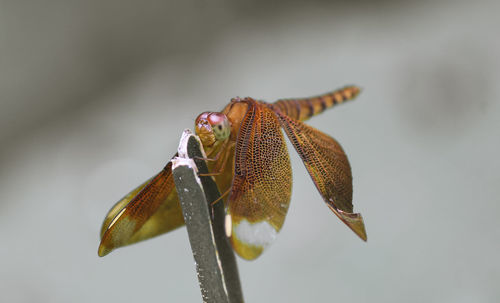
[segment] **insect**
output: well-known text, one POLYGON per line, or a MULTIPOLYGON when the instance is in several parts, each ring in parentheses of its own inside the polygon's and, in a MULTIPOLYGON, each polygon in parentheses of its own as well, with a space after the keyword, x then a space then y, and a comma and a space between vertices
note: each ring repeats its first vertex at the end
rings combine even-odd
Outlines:
MULTIPOLYGON (((353 212, 352 197, 352 177, 348 159, 339 143, 333 138, 302 122, 332 106, 354 98, 361 92, 356 86, 347 86, 330 93, 314 97, 301 99, 283 99, 271 104, 249 98, 235 98, 220 112, 205 112, 199 115, 195 122, 195 130, 201 141, 206 153, 209 170, 223 196, 226 213, 226 228, 233 250, 243 258, 249 260, 257 258, 272 242, 282 227, 290 203, 292 183, 291 166, 282 128, 299 154, 317 189, 332 212, 363 240, 367 239, 363 220, 361 214, 353 212)), ((98 251, 99 256, 104 256, 116 248, 154 237, 185 225, 172 174, 172 165, 170 161, 160 172, 133 190, 113 206, 104 220, 101 231, 101 241, 98 251)))

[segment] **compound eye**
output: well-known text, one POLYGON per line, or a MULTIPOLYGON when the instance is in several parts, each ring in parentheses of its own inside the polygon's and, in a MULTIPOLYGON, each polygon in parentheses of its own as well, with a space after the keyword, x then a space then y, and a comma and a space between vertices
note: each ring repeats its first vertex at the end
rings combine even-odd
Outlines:
POLYGON ((216 139, 217 140, 222 140, 220 141, 227 139, 230 135, 230 125, 226 115, 225 115, 221 113, 212 113, 207 116, 207 119, 211 126, 216 139))
POLYGON ((206 121, 207 121, 207 117, 212 113, 210 112, 204 112, 202 113, 196 118, 195 123, 196 125, 200 123, 201 120, 206 121))

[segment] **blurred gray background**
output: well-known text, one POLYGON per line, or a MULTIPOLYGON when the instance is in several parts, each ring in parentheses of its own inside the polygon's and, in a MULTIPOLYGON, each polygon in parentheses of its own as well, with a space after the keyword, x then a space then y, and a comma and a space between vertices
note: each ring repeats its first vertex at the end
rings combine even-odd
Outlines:
POLYGON ((99 227, 106 212, 121 196, 163 167, 175 151, 183 128, 192 128, 196 116, 204 110, 219 110, 234 96, 249 96, 269 101, 284 97, 300 97, 318 94, 352 83, 365 89, 358 99, 311 119, 310 124, 337 138, 350 158, 354 179, 354 206, 365 218, 369 241, 364 244, 327 209, 295 152, 291 149, 295 189, 286 223, 275 244, 255 262, 238 261, 246 302, 498 302, 500 297, 499 142, 500 116, 499 1, 316 1, 301 2, 193 1, 0 1, 0 302, 201 302, 201 298, 185 228, 98 259, 97 254, 99 227))

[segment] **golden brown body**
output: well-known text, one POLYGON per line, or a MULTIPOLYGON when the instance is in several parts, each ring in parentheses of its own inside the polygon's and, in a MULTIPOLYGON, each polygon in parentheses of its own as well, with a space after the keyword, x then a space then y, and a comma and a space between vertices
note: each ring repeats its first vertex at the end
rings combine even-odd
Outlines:
MULTIPOLYGON (((220 113, 204 112, 196 120, 196 131, 201 140, 208 158, 209 168, 221 192, 226 194, 225 203, 228 218, 231 225, 226 227, 234 250, 244 259, 256 259, 273 240, 283 225, 290 202, 292 179, 290 161, 281 127, 284 131, 301 157, 319 192, 330 209, 360 237, 366 241, 366 233, 361 215, 353 213, 352 198, 352 180, 350 167, 346 155, 337 141, 325 134, 301 122, 335 105, 354 98, 360 91, 357 87, 349 86, 328 94, 310 98, 280 100, 271 104, 249 98, 234 98, 220 113)), ((159 174, 133 191, 113 207, 103 224, 99 254, 103 256, 115 248, 149 238, 183 225, 180 207, 172 179, 170 163, 159 174)))
POLYGON ((283 114, 293 119, 301 121, 307 120, 313 116, 322 113, 324 110, 354 98, 359 94, 360 90, 357 86, 347 86, 343 88, 330 93, 308 98, 294 99, 285 99, 279 100, 274 103, 274 107, 279 109, 283 114))

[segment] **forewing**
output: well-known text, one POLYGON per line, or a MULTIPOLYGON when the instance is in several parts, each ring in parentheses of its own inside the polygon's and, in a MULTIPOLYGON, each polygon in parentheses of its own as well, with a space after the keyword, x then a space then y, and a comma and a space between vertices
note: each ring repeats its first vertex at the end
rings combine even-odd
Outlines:
POLYGON ((250 100, 247 112, 241 122, 235 149, 234 174, 228 206, 228 212, 232 221, 231 232, 231 243, 234 249, 242 258, 250 260, 258 257, 266 247, 272 242, 283 225, 290 201, 292 180, 291 168, 286 144, 275 113, 264 104, 250 100))
POLYGON ((172 165, 170 161, 163 170, 153 177, 133 190, 114 205, 107 215, 103 223, 101 230, 101 241, 98 252, 99 256, 104 256, 116 248, 127 245, 153 237, 167 232, 183 225, 184 223, 182 213, 174 183, 172 173, 172 165))
POLYGON ((329 136, 301 122, 282 114, 278 110, 277 114, 280 122, 290 140, 299 154, 317 188, 330 209, 361 238, 366 241, 367 237, 362 216, 358 213, 353 213, 352 194, 352 180, 351 169, 347 157, 339 143, 329 136))

